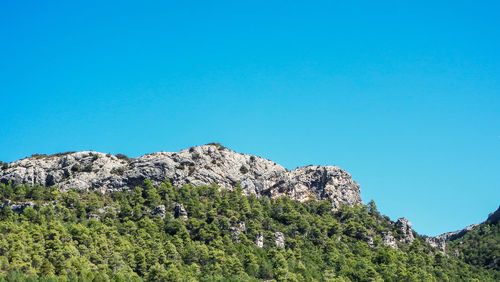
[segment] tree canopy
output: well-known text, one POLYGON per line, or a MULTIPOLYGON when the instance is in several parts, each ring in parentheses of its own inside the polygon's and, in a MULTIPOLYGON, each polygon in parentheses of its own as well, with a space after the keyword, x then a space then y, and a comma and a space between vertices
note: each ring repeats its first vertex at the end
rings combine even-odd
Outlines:
POLYGON ((343 206, 337 211, 332 211, 330 202, 314 200, 302 203, 285 197, 274 199, 252 195, 244 196, 238 185, 231 191, 219 188, 215 185, 195 187, 189 184, 178 187, 172 186, 168 180, 156 186, 146 179, 142 186, 127 191, 104 194, 97 191, 58 191, 56 187, 0 184, 0 200, 5 203, 0 211, 0 280, 14 281, 31 280, 55 281, 66 280, 93 281, 257 281, 265 280, 292 281, 452 281, 460 280, 479 281, 500 281, 500 274, 497 270, 480 267, 486 262, 478 260, 464 260, 443 254, 431 247, 418 234, 411 244, 399 242, 396 250, 383 243, 383 233, 390 232, 396 240, 402 239, 393 222, 378 212, 374 201, 367 205, 343 206), (181 205, 188 214, 187 218, 174 218, 174 210, 181 205), (284 239, 284 247, 278 247, 276 232, 282 232, 284 239), (256 239, 262 237, 263 247, 257 246, 256 239))

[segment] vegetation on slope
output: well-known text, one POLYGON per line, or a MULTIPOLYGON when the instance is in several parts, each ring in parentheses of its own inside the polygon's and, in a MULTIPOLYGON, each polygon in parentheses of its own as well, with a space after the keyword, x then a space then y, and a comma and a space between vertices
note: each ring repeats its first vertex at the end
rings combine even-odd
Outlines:
POLYGON ((500 271, 500 223, 498 219, 500 215, 500 208, 495 213, 491 215, 489 219, 461 237, 455 240, 449 241, 447 244, 447 251, 451 256, 455 256, 470 264, 493 269, 500 271))
POLYGON ((155 188, 147 179, 142 186, 129 191, 103 195, 99 192, 60 192, 54 187, 0 185, 0 201, 12 200, 0 210, 0 270, 4 279, 16 280, 29 279, 99 281, 128 281, 132 280, 165 281, 254 281, 275 279, 279 281, 433 281, 462 280, 477 281, 500 280, 499 272, 470 265, 458 259, 448 258, 430 247, 418 236, 412 244, 401 243, 398 250, 383 245, 382 232, 391 232, 397 240, 401 236, 388 218, 380 215, 374 203, 352 207, 343 206, 339 211, 332 211, 330 202, 313 200, 302 203, 285 198, 271 199, 266 197, 244 196, 238 185, 233 191, 219 190, 216 185, 195 187, 188 185, 174 187, 167 181, 155 188), (173 218, 175 204, 181 204, 187 209, 188 219, 173 218), (275 245, 275 232, 282 232, 286 240, 284 249, 275 245), (230 229, 244 222, 246 229, 233 239, 230 229), (260 231, 264 236, 264 247, 259 249, 254 242, 260 231), (163 204, 167 211, 163 219, 154 209, 163 204), (15 213, 10 207, 15 203, 25 203, 23 209, 15 213), (35 205, 25 204, 29 201, 35 205))

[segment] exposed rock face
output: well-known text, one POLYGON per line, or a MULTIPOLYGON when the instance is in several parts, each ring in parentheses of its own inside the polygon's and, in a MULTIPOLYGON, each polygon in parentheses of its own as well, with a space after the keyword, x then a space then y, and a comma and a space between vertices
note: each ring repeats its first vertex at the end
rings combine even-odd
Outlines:
POLYGON ((27 207, 35 208, 35 203, 31 202, 31 201, 19 203, 15 203, 9 200, 8 200, 2 204, 0 204, 0 209, 4 209, 3 208, 8 206, 14 212, 21 212, 27 207))
POLYGON ((436 236, 438 237, 426 237, 425 240, 428 243, 433 247, 438 248, 440 251, 445 252, 446 250, 446 239, 442 237, 436 236))
POLYGON ((174 218, 180 218, 184 220, 187 220, 188 218, 188 216, 187 212, 182 204, 176 204, 174 210, 174 218))
POLYGON ((341 203, 352 205, 362 202, 360 196, 359 185, 353 181, 349 173, 335 166, 308 166, 295 169, 287 173, 285 179, 263 191, 266 194, 275 197, 286 195, 292 198, 301 201, 305 201, 310 198, 322 199, 326 199, 332 202, 334 208, 339 208, 341 203))
POLYGON ((276 247, 279 248, 284 248, 285 246, 285 238, 283 233, 281 232, 275 232, 274 234, 276 247))
POLYGON ((90 220, 91 219, 100 220, 101 218, 99 215, 95 214, 89 214, 87 218, 90 220))
POLYGON ((5 182, 12 181, 14 185, 26 183, 33 185, 37 183, 47 186, 57 185, 60 189, 65 191, 71 188, 101 190, 102 192, 119 191, 141 185, 144 179, 149 179, 156 185, 168 178, 175 186, 190 183, 197 185, 209 185, 213 183, 224 189, 232 189, 239 182, 245 193, 278 197, 284 195, 300 201, 305 201, 311 197, 330 200, 336 209, 343 203, 351 206, 361 202, 359 185, 353 181, 349 173, 335 166, 310 166, 298 168, 288 172, 285 168, 269 160, 251 155, 237 153, 219 145, 212 144, 194 147, 177 152, 160 152, 142 156, 133 160, 121 159, 109 154, 87 151, 49 156, 37 156, 23 159, 9 164, 7 169, 0 170, 0 181, 5 182))
POLYGON ((437 248, 444 252, 446 251, 446 242, 457 239, 463 236, 467 233, 472 230, 480 224, 471 224, 473 225, 468 226, 461 230, 452 232, 448 232, 434 237, 425 237, 426 242, 427 242, 432 246, 437 248))
POLYGON ((369 246, 373 246, 374 245, 374 241, 372 237, 368 237, 366 240, 366 241, 369 246))
POLYGON ((398 247, 395 239, 391 232, 384 232, 383 235, 383 241, 384 245, 388 246, 394 249, 397 249, 398 247))
POLYGON ((236 226, 230 227, 230 230, 231 236, 234 242, 240 242, 240 240, 239 235, 242 233, 246 231, 246 227, 245 222, 240 222, 238 226, 236 226))
POLYGON ((256 246, 259 248, 263 248, 264 242, 264 236, 262 232, 259 232, 256 237, 256 246))
POLYGON ((402 217, 404 218, 399 218, 396 223, 396 226, 402 235, 403 237, 399 240, 402 242, 410 243, 411 244, 414 240, 415 239, 411 227, 411 222, 409 222, 406 218, 402 217))
POLYGON ((153 213, 154 215, 158 215, 163 219, 165 218, 166 214, 166 209, 165 205, 159 205, 154 208, 153 213))
POLYGON ((104 192, 110 187, 118 187, 126 185, 121 176, 110 172, 127 165, 127 161, 118 159, 114 156, 96 152, 84 151, 57 156, 33 157, 24 159, 11 163, 7 169, 0 172, 0 180, 3 182, 12 181, 14 185, 18 185, 26 183, 33 185, 36 183, 47 186, 58 185, 61 190, 67 190, 71 188, 84 189, 98 189, 104 192))

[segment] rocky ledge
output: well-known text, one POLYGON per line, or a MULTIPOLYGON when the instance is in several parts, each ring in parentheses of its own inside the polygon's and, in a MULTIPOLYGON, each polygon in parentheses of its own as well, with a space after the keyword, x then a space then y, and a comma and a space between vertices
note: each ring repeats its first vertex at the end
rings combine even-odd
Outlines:
POLYGON ((142 156, 136 159, 130 159, 123 155, 114 155, 91 151, 73 152, 51 155, 35 155, 9 164, 0 170, 0 181, 5 182, 11 181, 14 185, 39 183, 46 186, 55 185, 65 191, 69 189, 100 190, 104 193, 124 190, 141 184, 144 179, 149 179, 156 184, 168 179, 175 185, 191 183, 195 185, 210 185, 214 183, 225 189, 232 189, 238 182, 246 194, 275 197, 286 195, 293 199, 305 201, 311 198, 330 200, 334 208, 338 208, 341 203, 352 205, 362 203, 359 185, 352 179, 350 174, 336 166, 312 166, 302 167, 289 171, 272 161, 259 157, 235 152, 215 143, 189 148, 178 152, 159 152, 142 156))

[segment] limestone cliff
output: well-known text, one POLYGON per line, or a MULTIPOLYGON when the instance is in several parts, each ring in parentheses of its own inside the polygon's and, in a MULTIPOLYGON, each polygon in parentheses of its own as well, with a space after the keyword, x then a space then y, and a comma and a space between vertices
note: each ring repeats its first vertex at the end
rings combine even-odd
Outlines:
POLYGON ((136 159, 129 159, 123 156, 88 151, 51 155, 36 155, 11 163, 0 171, 0 181, 6 182, 11 181, 16 185, 26 183, 33 185, 37 183, 47 186, 57 185, 62 191, 73 188, 99 190, 103 192, 119 191, 139 185, 147 178, 157 184, 168 178, 175 185, 190 183, 197 185, 209 185, 213 183, 224 189, 231 189, 239 182, 245 193, 274 197, 285 195, 300 201, 305 201, 311 197, 318 199, 328 199, 336 209, 342 203, 353 205, 361 202, 359 185, 353 181, 350 174, 335 166, 307 166, 288 171, 282 166, 264 158, 235 152, 217 144, 208 144, 187 149, 177 152, 159 152, 142 156, 136 159))

